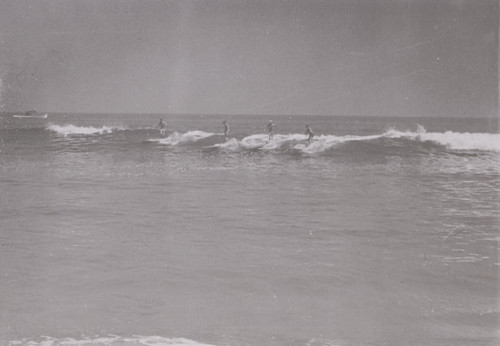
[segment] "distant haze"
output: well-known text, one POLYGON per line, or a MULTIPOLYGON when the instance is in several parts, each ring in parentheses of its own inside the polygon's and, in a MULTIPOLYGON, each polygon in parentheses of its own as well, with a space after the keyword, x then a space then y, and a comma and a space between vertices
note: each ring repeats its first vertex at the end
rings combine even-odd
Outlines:
POLYGON ((292 114, 491 117, 498 115, 498 58, 499 0, 355 0, 321 1, 315 0, 227 1, 63 0, 1 0, 0 5, 0 111, 37 109, 41 111, 68 112, 245 114, 292 114))

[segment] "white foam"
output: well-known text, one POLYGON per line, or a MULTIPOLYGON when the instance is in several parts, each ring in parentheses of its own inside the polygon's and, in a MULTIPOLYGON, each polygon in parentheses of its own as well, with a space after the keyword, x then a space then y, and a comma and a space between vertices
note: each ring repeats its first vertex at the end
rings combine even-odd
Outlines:
POLYGON ((254 149, 259 148, 265 145, 268 141, 268 135, 262 134, 257 134, 249 136, 248 136, 242 139, 239 143, 240 146, 245 149, 254 149))
POLYGON ((217 134, 196 130, 194 131, 190 131, 183 133, 175 132, 165 138, 150 139, 149 141, 151 141, 166 145, 173 145, 171 146, 177 145, 183 143, 196 142, 202 139, 210 137, 217 134))
POLYGON ((47 130, 55 132, 59 135, 65 136, 76 135, 92 135, 110 133, 114 131, 120 130, 124 130, 123 128, 108 126, 103 126, 99 128, 93 127, 77 126, 69 124, 70 125, 48 125, 47 130))
POLYGON ((274 135, 273 139, 267 142, 262 148, 264 150, 272 150, 281 148, 285 144, 290 142, 294 142, 306 140, 308 136, 301 134, 290 134, 286 135, 274 135))
POLYGON ((245 137, 240 141, 234 138, 224 143, 216 144, 210 147, 219 148, 232 151, 237 151, 241 149, 247 150, 258 149, 270 151, 279 149, 290 145, 294 145, 293 148, 309 154, 315 154, 329 149, 339 144, 351 141, 366 141, 382 137, 384 135, 362 136, 346 136, 342 137, 330 135, 324 135, 315 137, 311 143, 305 144, 304 142, 307 140, 308 136, 303 134, 274 135, 273 139, 269 140, 268 134, 256 134, 245 137))
POLYGON ((159 336, 147 336, 135 335, 132 337, 123 337, 112 335, 104 337, 86 338, 81 339, 67 338, 55 338, 47 336, 43 336, 37 339, 27 339, 12 341, 8 342, 8 345, 46 346, 67 345, 124 345, 137 345, 160 346, 215 346, 184 338, 167 338, 159 336))
MULTIPOLYGON (((389 130, 382 134, 363 136, 348 135, 344 136, 326 135, 315 136, 310 143, 306 143, 307 136, 303 134, 290 134, 286 135, 276 134, 270 141, 267 134, 256 134, 248 136, 239 141, 234 138, 223 143, 213 145, 214 148, 219 148, 231 151, 259 149, 266 150, 276 150, 288 145, 293 145, 293 148, 307 154, 317 154, 328 150, 344 143, 362 141, 370 141, 381 138, 391 138, 395 139, 402 138, 422 142, 433 142, 455 150, 479 150, 500 152, 500 134, 478 133, 460 133, 448 131, 443 133, 437 133, 427 132, 422 125, 419 124, 416 131, 401 131, 394 129, 389 130)), ((149 141, 157 142, 161 144, 172 145, 193 142, 218 134, 201 131, 190 131, 183 134, 176 132, 165 138, 150 139, 149 141)))
POLYGON ((314 138, 312 142, 308 144, 297 144, 294 148, 303 152, 307 154, 316 154, 320 153, 347 142, 360 141, 368 141, 379 138, 383 137, 383 135, 357 136, 350 135, 346 136, 323 135, 314 138))
POLYGON ((256 135, 251 135, 244 138, 238 142, 240 148, 251 150, 252 149, 273 150, 278 149, 282 147, 286 144, 292 142, 302 141, 308 138, 307 136, 302 134, 292 134, 284 135, 276 134, 271 140, 267 134, 254 134, 256 135))
POLYGON ((411 132, 409 131, 403 132, 395 130, 389 130, 384 135, 385 137, 392 138, 405 138, 424 142, 425 141, 431 141, 445 146, 451 149, 460 150, 476 150, 500 152, 500 134, 482 133, 460 133, 449 131, 443 133, 415 132, 411 132))
POLYGON ((326 135, 315 137, 313 141, 309 145, 301 144, 297 144, 294 148, 308 154, 316 154, 325 151, 343 143, 355 141, 369 141, 380 138, 403 138, 423 142, 433 142, 455 150, 476 150, 500 152, 500 134, 480 133, 460 133, 449 131, 442 133, 437 133, 427 132, 423 126, 418 125, 416 132, 406 131, 405 132, 392 129, 380 135, 358 136, 341 136, 326 135))
POLYGON ((215 148, 218 148, 229 151, 237 151, 241 148, 240 147, 238 140, 234 138, 232 138, 224 143, 215 144, 215 145, 211 147, 215 148))

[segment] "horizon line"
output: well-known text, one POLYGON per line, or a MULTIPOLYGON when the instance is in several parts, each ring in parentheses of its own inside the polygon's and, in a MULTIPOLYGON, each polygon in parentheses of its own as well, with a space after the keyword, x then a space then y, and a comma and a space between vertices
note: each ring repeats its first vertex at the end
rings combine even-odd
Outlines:
MULTIPOLYGON (((448 118, 467 119, 471 118, 476 119, 486 119, 497 118, 500 122, 500 116, 493 114, 489 116, 473 116, 459 115, 455 116, 443 115, 384 115, 351 114, 347 115, 331 114, 262 114, 222 113, 173 113, 151 112, 83 112, 47 111, 36 112, 40 114, 49 114, 58 115, 62 114, 73 115, 114 115, 135 116, 139 115, 152 116, 189 116, 230 117, 228 116, 237 117, 243 116, 262 117, 351 117, 374 118, 448 118)), ((1 111, 0 115, 12 115, 20 112, 22 113, 25 111, 1 111)))

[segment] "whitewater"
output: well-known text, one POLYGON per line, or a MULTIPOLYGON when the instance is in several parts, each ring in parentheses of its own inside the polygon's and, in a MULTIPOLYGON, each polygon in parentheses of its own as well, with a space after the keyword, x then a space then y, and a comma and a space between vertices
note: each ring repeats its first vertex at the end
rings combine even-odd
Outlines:
POLYGON ((48 114, 47 118, 0 117, 0 345, 232 345, 236 346, 261 345, 498 345, 499 244, 500 142, 497 119, 272 116, 277 128, 271 141, 264 129, 270 117, 243 116, 80 114, 48 114), (161 117, 169 124, 163 137, 156 125, 161 117), (304 125, 310 124, 316 136, 308 143, 304 125), (227 141, 223 136, 223 120, 232 128, 227 141))
MULTIPOLYGON (((429 143, 444 149, 459 150, 500 152, 500 134, 490 133, 463 133, 448 131, 441 133, 429 133, 417 124, 417 131, 402 131, 391 129, 379 135, 358 136, 352 135, 339 136, 331 135, 320 135, 315 137, 311 143, 307 142, 308 135, 302 134, 293 134, 283 135, 279 134, 270 139, 267 134, 255 134, 239 139, 233 137, 224 142, 213 144, 202 148, 215 148, 232 151, 259 149, 266 150, 295 149, 306 154, 319 154, 350 142, 372 142, 382 139, 400 139, 414 142, 429 143)), ((211 133, 198 130, 192 130, 184 133, 174 132, 163 138, 148 138, 143 141, 172 146, 194 143, 211 137, 220 141, 221 133, 211 133)), ((71 124, 62 126, 58 125, 50 125, 45 129, 61 136, 101 135, 121 131, 133 131, 132 129, 110 126, 94 127, 76 126, 71 124)), ((151 127, 143 129, 135 129, 135 131, 154 131, 151 127)))

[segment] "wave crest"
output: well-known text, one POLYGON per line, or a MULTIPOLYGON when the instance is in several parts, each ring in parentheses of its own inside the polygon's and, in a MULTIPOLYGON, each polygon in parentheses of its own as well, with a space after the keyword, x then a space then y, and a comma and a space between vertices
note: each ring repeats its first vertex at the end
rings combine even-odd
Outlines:
POLYGON ((374 144, 376 140, 378 145, 387 146, 394 145, 394 142, 383 141, 382 143, 378 140, 397 139, 402 139, 411 141, 406 145, 411 145, 411 142, 427 142, 446 147, 447 149, 456 150, 487 151, 500 152, 500 134, 478 133, 460 133, 448 131, 443 133, 438 133, 426 132, 423 127, 419 127, 416 132, 407 131, 405 132, 392 129, 378 135, 357 136, 353 135, 340 136, 332 135, 324 135, 316 136, 311 143, 307 143, 307 136, 302 134, 276 135, 272 140, 268 140, 268 136, 264 134, 251 135, 239 140, 233 138, 227 142, 213 145, 212 147, 230 151, 249 150, 257 149, 270 151, 275 150, 296 150, 305 154, 312 155, 318 154, 355 142, 374 144))
POLYGON ((172 146, 176 145, 181 144, 196 142, 203 139, 216 135, 215 133, 210 133, 197 130, 190 131, 183 133, 175 132, 165 138, 157 138, 148 140, 151 142, 156 142, 160 144, 168 145, 172 146))
POLYGON ((65 345, 139 345, 162 346, 214 346, 209 344, 201 343, 185 338, 168 338, 157 336, 145 336, 135 335, 132 337, 123 337, 112 335, 110 336, 80 339, 66 338, 59 339, 51 337, 45 336, 35 339, 25 339, 16 341, 12 341, 7 344, 12 345, 48 346, 65 345))
MULTIPOLYGON (((253 134, 240 139, 232 138, 226 142, 218 143, 222 138, 223 134, 195 130, 184 132, 174 132, 163 138, 152 138, 145 141, 171 146, 182 145, 191 145, 228 151, 260 150, 265 151, 293 151, 309 155, 319 154, 355 143, 363 149, 360 150, 373 152, 373 150, 383 151, 389 147, 403 147, 412 148, 413 143, 427 143, 453 150, 500 152, 500 134, 490 133, 462 133, 449 131, 443 132, 428 132, 423 126, 418 125, 415 131, 402 131, 395 129, 391 129, 381 134, 367 135, 346 135, 342 136, 325 134, 315 136, 311 142, 307 142, 308 135, 295 133, 289 134, 276 134, 270 141, 267 134, 253 134), (363 148, 363 143, 370 143, 369 147, 363 148)), ((104 126, 98 127, 69 125, 56 125, 52 124, 45 129, 54 132, 60 136, 73 136, 100 135, 112 133, 119 131, 128 130, 130 139, 143 137, 142 130, 146 134, 151 134, 151 129, 139 129, 129 130, 125 128, 114 126, 104 126)))
POLYGON ((392 138, 403 138, 423 142, 433 142, 451 149, 458 150, 470 150, 491 151, 500 152, 500 134, 482 133, 462 133, 447 131, 443 133, 421 132, 403 132, 395 130, 389 130, 384 135, 385 137, 392 138))
POLYGON ((64 136, 79 135, 94 135, 105 134, 120 130, 124 130, 124 128, 109 126, 103 126, 98 128, 96 127, 76 126, 71 124, 69 125, 49 125, 46 129, 53 132, 58 133, 56 134, 64 136))

